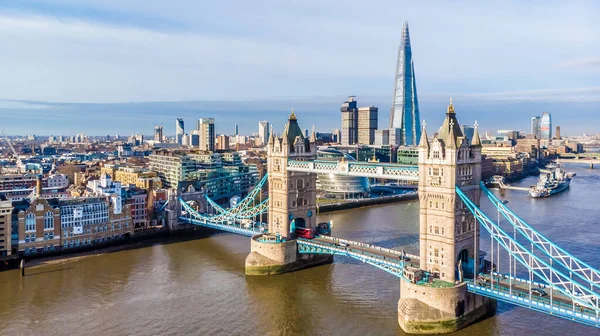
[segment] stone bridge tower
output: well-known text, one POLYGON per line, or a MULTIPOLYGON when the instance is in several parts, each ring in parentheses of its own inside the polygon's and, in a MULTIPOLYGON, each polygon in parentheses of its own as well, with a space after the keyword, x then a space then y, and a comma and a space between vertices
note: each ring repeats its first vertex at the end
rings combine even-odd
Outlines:
POLYGON ((298 254, 295 229, 300 227, 316 229, 316 174, 311 173, 287 171, 287 159, 306 161, 316 159, 316 150, 314 130, 310 140, 304 137, 295 115, 292 111, 281 137, 275 137, 272 132, 268 142, 269 224, 269 234, 253 236, 251 242, 251 252, 246 259, 246 275, 271 275, 283 273, 332 262, 334 258, 330 255, 298 254))
POLYGON ((475 204, 479 205, 481 173, 481 143, 476 125, 473 139, 466 139, 457 120, 451 100, 443 124, 431 141, 427 137, 424 123, 419 146, 419 180, 420 218, 420 269, 429 272, 430 276, 443 281, 437 286, 401 281, 401 293, 398 308, 400 326, 408 333, 423 334, 447 333, 455 331, 495 313, 496 302, 467 292, 467 284, 461 279, 472 277, 475 269, 480 269, 483 262, 483 253, 479 252, 479 237, 478 226, 473 216, 456 194, 454 187, 458 186, 475 204))
MULTIPOLYGON (((437 134, 430 143, 426 136, 422 137, 419 146, 419 188, 420 210, 420 268, 438 276, 442 280, 453 282, 459 279, 459 274, 469 275, 474 273, 476 249, 479 244, 479 231, 475 232, 476 222, 473 215, 456 196, 455 186, 459 186, 475 204, 479 205, 481 173, 481 145, 477 127, 470 142, 463 134, 455 114, 454 107, 450 101, 445 119, 437 134), (459 259, 463 273, 458 272, 459 259)), ((478 260, 477 267, 482 266, 482 261, 478 260)))
POLYGON ((268 172, 269 194, 269 232, 273 234, 277 233, 286 238, 295 238, 295 235, 291 227, 316 228, 316 174, 287 171, 287 163, 288 159, 303 161, 308 160, 315 160, 317 151, 314 136, 309 139, 304 137, 293 110, 281 137, 276 137, 271 133, 268 143, 268 172))

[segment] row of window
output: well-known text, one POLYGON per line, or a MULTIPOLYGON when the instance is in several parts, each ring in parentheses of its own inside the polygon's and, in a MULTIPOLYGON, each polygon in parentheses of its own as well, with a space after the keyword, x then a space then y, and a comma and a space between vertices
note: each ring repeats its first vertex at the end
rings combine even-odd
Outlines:
MULTIPOLYGON (((26 235, 24 241, 27 243, 31 242, 35 242, 37 239, 35 232, 34 234, 29 235, 26 235)), ((45 240, 49 240, 54 239, 54 232, 45 232, 43 236, 44 241, 45 240)))
POLYGON ((429 233, 432 234, 440 235, 440 233, 443 237, 445 234, 445 228, 443 227, 440 228, 440 226, 430 226, 429 229, 429 233))
POLYGON ((433 208, 438 209, 445 210, 445 202, 440 202, 436 201, 434 204, 434 202, 430 200, 429 203, 429 208, 433 208))
MULTIPOLYGON (((25 231, 27 232, 32 231, 36 231, 36 215, 33 213, 29 213, 26 215, 25 222, 25 231)), ((49 211, 44 214, 44 229, 54 229, 54 213, 50 211, 49 211)))

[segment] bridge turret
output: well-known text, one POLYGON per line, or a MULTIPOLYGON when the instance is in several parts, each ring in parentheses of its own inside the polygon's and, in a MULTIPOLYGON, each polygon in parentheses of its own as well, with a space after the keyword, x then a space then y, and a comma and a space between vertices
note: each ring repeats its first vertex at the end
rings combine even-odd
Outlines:
POLYGON ((472 144, 462 133, 451 100, 444 121, 437 134, 428 142, 424 131, 419 146, 419 181, 420 217, 420 268, 430 273, 430 278, 438 278, 445 282, 446 289, 424 284, 401 282, 401 298, 399 302, 399 323, 403 330, 409 333, 440 333, 456 331, 480 318, 495 313, 495 304, 490 300, 467 293, 466 283, 461 282, 463 276, 472 277, 474 270, 483 264, 479 250, 479 235, 474 217, 456 195, 455 187, 459 186, 464 193, 479 206, 480 184, 481 176, 481 148, 478 134, 472 144))
POLYGON ((292 111, 281 137, 274 137, 272 149, 270 143, 268 150, 269 196, 269 233, 279 233, 283 238, 295 238, 294 232, 290 232, 293 221, 295 227, 302 227, 314 229, 316 225, 316 174, 300 172, 287 171, 287 161, 289 157, 300 161, 316 159, 316 144, 305 138, 299 125, 294 111, 292 111))
POLYGON ((473 273, 474 259, 476 253, 475 248, 479 235, 474 235, 475 220, 472 215, 455 196, 455 185, 461 186, 472 199, 479 203, 479 183, 481 175, 480 168, 481 157, 479 145, 471 145, 463 134, 455 114, 452 102, 450 102, 445 119, 440 129, 429 145, 422 144, 419 148, 419 186, 420 208, 420 248, 421 254, 420 267, 425 270, 437 275, 440 279, 453 282, 458 278, 457 264, 460 259, 462 267, 466 273, 473 273))

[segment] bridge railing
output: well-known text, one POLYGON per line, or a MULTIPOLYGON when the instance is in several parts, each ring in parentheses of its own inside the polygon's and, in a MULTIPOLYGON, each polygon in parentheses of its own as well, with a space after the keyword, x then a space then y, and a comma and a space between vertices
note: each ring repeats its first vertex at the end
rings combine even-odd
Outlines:
POLYGON ((530 243, 535 247, 542 252, 557 264, 565 268, 592 288, 600 291, 600 271, 572 255, 551 241, 532 227, 513 212, 506 206, 481 182, 481 189, 499 212, 506 218, 509 224, 515 229, 530 243))
MULTIPOLYGON (((366 243, 348 240, 334 237, 326 236, 319 236, 319 238, 328 240, 334 243, 343 243, 374 249, 382 252, 391 254, 399 256, 403 255, 402 251, 386 248, 381 247, 366 243)), ((404 253, 405 257, 412 259, 419 259, 420 257, 412 254, 404 253)))
MULTIPOLYGON (((457 186, 456 193, 467 207, 473 214, 478 222, 489 232, 493 240, 497 242, 509 253, 509 257, 524 266, 528 270, 531 280, 535 275, 554 289, 578 304, 592 308, 598 314, 600 310, 598 306, 600 299, 598 294, 574 281, 568 276, 547 263, 532 252, 523 247, 519 242, 515 240, 481 211, 457 186), (578 292, 583 295, 577 295, 578 292)), ((512 272, 512 266, 509 271, 512 272)))
POLYGON ((402 259, 398 260, 396 259, 390 260, 382 256, 373 254, 363 251, 358 252, 350 250, 332 243, 327 244, 302 238, 297 238, 298 250, 300 253, 321 254, 335 254, 342 255, 356 259, 369 264, 385 271, 395 276, 403 279, 409 281, 406 277, 405 279, 403 272, 405 263, 402 259))

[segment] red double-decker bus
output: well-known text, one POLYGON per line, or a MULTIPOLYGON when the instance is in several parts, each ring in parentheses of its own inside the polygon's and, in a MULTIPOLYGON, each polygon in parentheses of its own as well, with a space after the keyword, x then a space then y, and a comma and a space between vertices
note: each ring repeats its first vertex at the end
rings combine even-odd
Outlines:
POLYGON ((295 232, 298 238, 299 237, 310 239, 314 238, 314 231, 313 229, 301 228, 296 228, 295 232))

